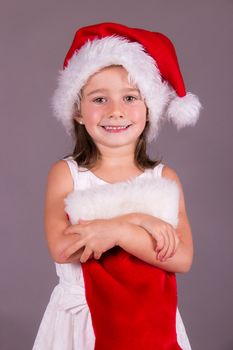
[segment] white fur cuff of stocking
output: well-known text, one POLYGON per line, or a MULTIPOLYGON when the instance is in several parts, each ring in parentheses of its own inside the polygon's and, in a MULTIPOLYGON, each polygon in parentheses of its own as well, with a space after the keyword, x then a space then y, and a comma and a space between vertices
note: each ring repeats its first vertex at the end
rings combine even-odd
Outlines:
POLYGON ((85 220, 102 219, 107 219, 126 214, 137 212, 148 214, 159 218, 171 224, 176 229, 178 222, 179 198, 179 190, 175 181, 163 178, 144 179, 140 178, 136 178, 125 182, 120 182, 113 184, 98 185, 85 190, 77 190, 72 192, 64 199, 66 212, 69 216, 71 224, 76 224, 80 218, 85 220))

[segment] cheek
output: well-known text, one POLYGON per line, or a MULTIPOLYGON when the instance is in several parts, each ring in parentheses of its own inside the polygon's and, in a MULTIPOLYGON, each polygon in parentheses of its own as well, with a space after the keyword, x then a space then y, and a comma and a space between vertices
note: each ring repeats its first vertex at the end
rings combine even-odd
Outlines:
POLYGON ((144 122, 144 118, 146 121, 146 113, 147 111, 145 106, 144 105, 138 106, 134 105, 136 106, 129 107, 131 108, 128 111, 129 115, 131 114, 137 121, 141 121, 140 120, 144 122))
POLYGON ((81 111, 82 115, 84 119, 89 124, 91 124, 96 121, 99 117, 101 112, 99 108, 94 107, 96 106, 87 105, 89 106, 84 106, 81 111))

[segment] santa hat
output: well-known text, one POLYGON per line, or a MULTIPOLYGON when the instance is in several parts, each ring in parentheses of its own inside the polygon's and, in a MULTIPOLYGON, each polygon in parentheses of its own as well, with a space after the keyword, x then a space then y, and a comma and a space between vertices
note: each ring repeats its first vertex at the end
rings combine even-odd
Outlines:
POLYGON ((138 87, 142 96, 145 98, 145 102, 148 108, 148 115, 150 123, 147 140, 149 142, 156 138, 161 122, 166 119, 173 121, 178 130, 184 126, 193 125, 197 122, 201 106, 198 97, 186 91, 184 83, 173 44, 165 35, 157 32, 153 32, 143 29, 132 28, 116 23, 102 23, 81 28, 76 33, 71 46, 65 58, 63 69, 59 73, 58 86, 53 96, 52 103, 55 116, 61 121, 67 130, 68 134, 72 134, 73 128, 72 122, 75 103, 79 103, 79 95, 80 91, 87 81, 90 76, 105 67, 112 65, 122 65, 128 72, 132 80, 138 87))

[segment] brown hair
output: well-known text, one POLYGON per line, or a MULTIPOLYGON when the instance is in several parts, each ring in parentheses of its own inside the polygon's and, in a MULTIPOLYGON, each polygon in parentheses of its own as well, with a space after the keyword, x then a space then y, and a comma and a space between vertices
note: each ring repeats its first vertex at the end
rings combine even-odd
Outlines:
MULTIPOLYGON (((76 103, 74 107, 73 119, 73 137, 75 141, 75 146, 72 154, 66 156, 65 158, 72 156, 79 166, 85 167, 89 170, 91 170, 101 158, 101 154, 98 148, 87 131, 84 124, 79 124, 74 118, 79 112, 78 107, 79 103, 76 103)), ((158 160, 152 160, 147 154, 147 144, 146 140, 150 121, 147 119, 145 127, 143 131, 139 137, 135 149, 134 158, 136 166, 143 170, 149 168, 153 168, 161 163, 162 159, 158 160)), ((133 81, 129 74, 128 78, 129 82, 133 84, 133 81)), ((82 95, 82 89, 79 94, 79 102, 82 95)), ((117 66, 121 66, 119 65, 112 65, 108 67, 117 66)), ((148 114, 148 108, 147 111, 148 114)))

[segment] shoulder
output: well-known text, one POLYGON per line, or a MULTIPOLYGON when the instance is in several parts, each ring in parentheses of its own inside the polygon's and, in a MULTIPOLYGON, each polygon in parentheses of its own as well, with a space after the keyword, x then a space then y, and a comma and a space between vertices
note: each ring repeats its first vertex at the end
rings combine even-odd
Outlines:
POLYGON ((175 170, 169 167, 164 165, 162 169, 162 176, 171 180, 175 181, 179 189, 180 199, 180 210, 185 210, 184 193, 180 178, 175 170))
POLYGON ((169 179, 176 181, 178 183, 180 183, 180 179, 179 179, 178 175, 175 170, 171 168, 166 165, 164 165, 162 169, 162 176, 169 179))
POLYGON ((69 170, 67 162, 64 160, 58 160, 57 162, 53 163, 50 167, 48 174, 49 176, 56 177, 54 176, 63 177, 65 174, 66 176, 69 172, 69 170))
POLYGON ((66 161, 64 160, 58 160, 58 161, 51 165, 50 169, 49 169, 47 181, 48 186, 63 192, 68 193, 72 191, 73 189, 73 182, 69 167, 66 161))

